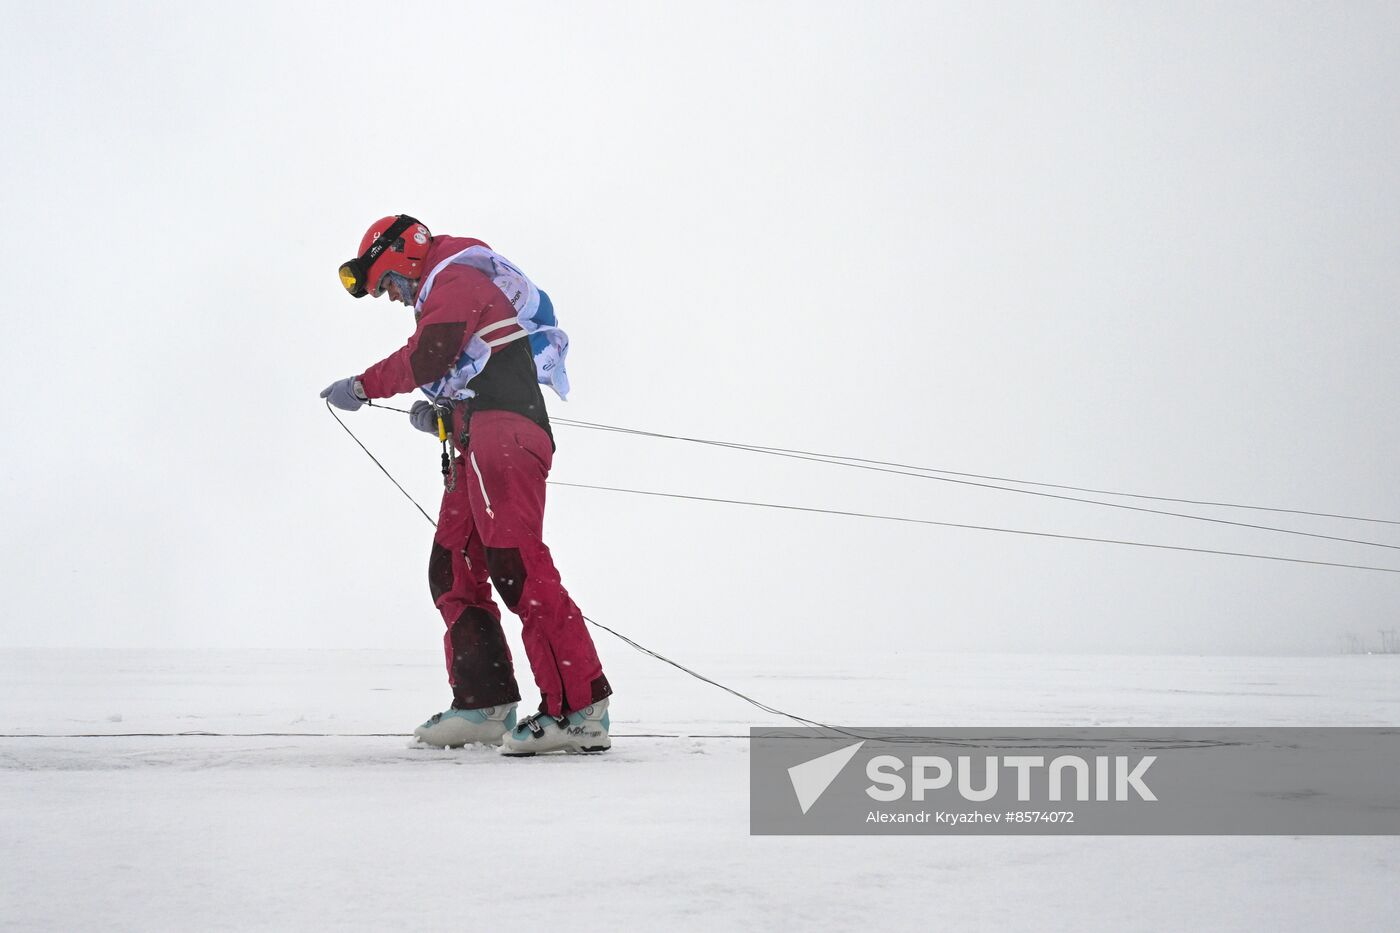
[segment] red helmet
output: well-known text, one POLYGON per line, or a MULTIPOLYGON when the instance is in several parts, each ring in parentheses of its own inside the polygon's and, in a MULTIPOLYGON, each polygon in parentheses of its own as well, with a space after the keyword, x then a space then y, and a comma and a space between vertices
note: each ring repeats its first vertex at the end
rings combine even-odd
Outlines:
POLYGON ((431 236, 427 227, 408 215, 400 214, 382 218, 371 225, 360 242, 360 256, 343 264, 340 270, 342 284, 352 296, 359 297, 368 294, 378 297, 383 291, 383 279, 388 272, 397 272, 411 279, 419 279, 423 273, 423 262, 428 252, 431 236), (378 242, 385 237, 390 238, 386 244, 378 242))

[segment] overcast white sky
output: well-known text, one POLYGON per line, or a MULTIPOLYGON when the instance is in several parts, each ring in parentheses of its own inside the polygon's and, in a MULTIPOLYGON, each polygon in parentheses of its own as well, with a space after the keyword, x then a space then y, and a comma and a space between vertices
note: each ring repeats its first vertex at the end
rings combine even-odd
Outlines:
MULTIPOLYGON (((316 393, 396 349, 412 328, 401 306, 344 296, 334 273, 375 217, 409 211, 436 232, 483 237, 548 289, 572 338, 573 397, 554 414, 626 426, 1098 487, 1400 519, 1397 346, 1400 342, 1400 7, 1394 4, 474 3, 2 3, 0 186, 6 216, 0 517, 0 645, 435 647, 441 628, 423 582, 431 530, 330 419, 316 393)), ((1330 651, 1343 633, 1400 626, 1400 576, 560 489, 552 490, 546 531, 566 583, 586 612, 665 652, 695 645, 830 647, 855 638, 899 650, 1330 651)), ((560 427, 555 479, 1391 566, 1400 554, 560 427)), ((397 416, 363 409, 346 420, 435 514, 437 448, 397 416)), ((1256 514, 1221 515, 1400 544, 1400 528, 1256 514)))

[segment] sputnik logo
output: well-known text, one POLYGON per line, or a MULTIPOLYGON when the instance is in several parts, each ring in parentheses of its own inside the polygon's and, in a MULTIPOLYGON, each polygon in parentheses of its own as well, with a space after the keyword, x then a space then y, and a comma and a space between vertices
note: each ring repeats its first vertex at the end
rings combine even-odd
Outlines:
POLYGON ((788 773, 802 812, 804 816, 835 780, 865 742, 861 741, 789 768, 788 773))

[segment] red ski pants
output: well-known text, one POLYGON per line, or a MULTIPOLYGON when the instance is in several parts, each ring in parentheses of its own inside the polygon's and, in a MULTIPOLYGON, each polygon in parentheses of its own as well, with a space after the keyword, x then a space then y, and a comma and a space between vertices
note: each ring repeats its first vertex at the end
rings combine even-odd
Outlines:
POLYGON ((430 591, 447 627, 444 643, 454 708, 472 709, 506 704, 520 700, 510 653, 501 626, 501 614, 491 596, 491 582, 507 606, 521 619, 523 643, 542 699, 541 710, 556 716, 588 706, 612 693, 581 612, 564 588, 542 535, 546 480, 552 461, 552 443, 544 430, 525 417, 506 411, 482 411, 472 415, 466 455, 455 458, 455 488, 444 493, 429 566, 430 591))

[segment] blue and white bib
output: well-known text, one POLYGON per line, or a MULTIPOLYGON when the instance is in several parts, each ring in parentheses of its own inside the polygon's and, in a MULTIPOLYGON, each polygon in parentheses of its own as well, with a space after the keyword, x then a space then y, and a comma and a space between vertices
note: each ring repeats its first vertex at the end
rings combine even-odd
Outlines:
POLYGON ((445 376, 420 387, 431 399, 446 398, 459 401, 471 398, 476 394, 467 385, 486 365, 494 347, 522 338, 529 339, 539 383, 551 387, 561 399, 567 399, 569 385, 565 364, 569 343, 567 334, 559 328, 551 301, 523 272, 503 257, 483 245, 474 245, 440 262, 423 281, 415 301, 415 310, 420 311, 428 298, 437 275, 450 265, 459 264, 475 268, 488 276, 513 305, 517 316, 477 330, 445 376), (517 324, 522 330, 491 340, 491 333, 517 324))

